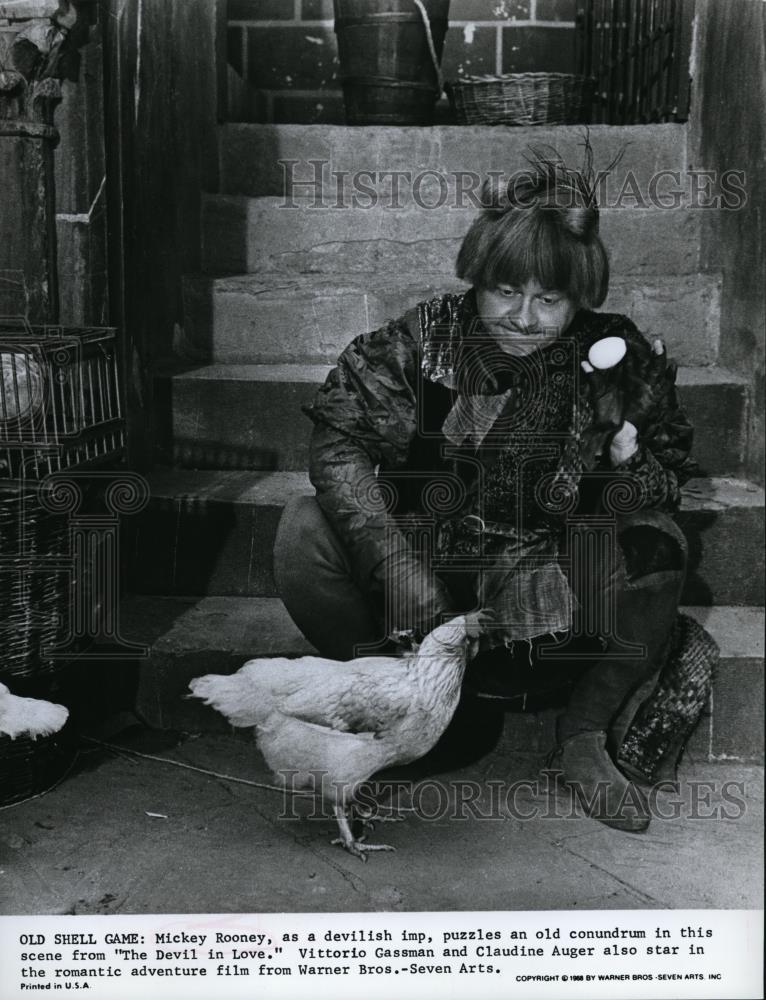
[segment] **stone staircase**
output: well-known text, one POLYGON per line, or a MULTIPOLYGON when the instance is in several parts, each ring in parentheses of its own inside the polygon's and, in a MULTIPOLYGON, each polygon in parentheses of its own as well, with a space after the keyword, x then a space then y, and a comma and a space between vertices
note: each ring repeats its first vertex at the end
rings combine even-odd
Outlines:
MULTIPOLYGON (((236 669, 244 659, 261 654, 298 654, 308 649, 275 595, 271 551, 280 512, 288 496, 312 490, 305 473, 310 422, 300 413, 347 342, 433 293, 465 287, 451 273, 457 249, 475 211, 465 193, 474 172, 523 170, 526 145, 554 144, 569 162, 580 162, 581 130, 438 127, 424 129, 225 125, 220 128, 220 192, 205 196, 203 207, 204 273, 186 277, 183 355, 156 367, 156 395, 163 419, 165 464, 151 474, 152 502, 130 525, 130 593, 123 612, 126 635, 151 642, 152 654, 142 669, 140 704, 145 715, 158 725, 201 729, 221 726, 212 713, 180 698, 190 677, 204 671, 236 669), (410 171, 417 183, 402 182, 398 193, 382 178, 367 179, 367 192, 354 187, 355 172, 374 170, 410 171), (285 169, 294 183, 287 199, 283 193, 285 169)), ((686 168, 688 132, 684 124, 631 128, 592 127, 590 138, 602 167, 624 148, 624 154, 609 183, 602 225, 614 276, 604 310, 627 312, 647 335, 662 335, 679 365, 683 400, 696 429, 695 456, 705 475, 687 485, 679 521, 690 542, 691 564, 683 600, 718 638, 723 654, 710 711, 695 735, 691 751, 703 759, 758 759, 763 750, 759 714, 763 688, 763 491, 743 478, 744 431, 749 399, 745 380, 717 365, 720 323, 720 274, 699 265, 703 213, 685 203, 670 209, 637 206, 629 191, 647 192, 653 174, 686 168)), ((506 728, 520 748, 543 749, 551 734, 549 716, 514 715, 506 728)))

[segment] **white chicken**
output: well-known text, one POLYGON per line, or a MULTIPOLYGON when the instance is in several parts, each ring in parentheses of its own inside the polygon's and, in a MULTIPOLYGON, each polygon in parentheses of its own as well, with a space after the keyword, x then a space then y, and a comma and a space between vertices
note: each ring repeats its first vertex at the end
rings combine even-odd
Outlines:
POLYGON ((68 710, 64 706, 43 700, 16 696, 11 693, 6 685, 0 683, 0 736, 6 736, 12 739, 22 736, 34 738, 51 735, 63 727, 68 717, 68 710))
POLYGON ((322 795, 331 802, 341 835, 335 842, 364 860, 368 851, 394 849, 384 844, 370 844, 353 836, 349 820, 356 790, 378 770, 416 760, 432 749, 447 727, 458 704, 466 664, 478 649, 480 632, 489 616, 474 612, 438 626, 424 640, 416 652, 404 657, 376 656, 341 662, 310 656, 297 659, 275 658, 250 660, 233 676, 207 675, 190 681, 192 694, 224 715, 234 727, 256 727, 258 746, 277 780, 284 785, 289 774, 291 787, 315 789, 317 774, 323 775, 322 795))

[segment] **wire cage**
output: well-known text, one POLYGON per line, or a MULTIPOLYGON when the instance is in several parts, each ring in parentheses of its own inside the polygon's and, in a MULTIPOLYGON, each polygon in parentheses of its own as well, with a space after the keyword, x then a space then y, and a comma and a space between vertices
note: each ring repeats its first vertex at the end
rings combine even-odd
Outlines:
MULTIPOLYGON (((116 330, 106 327, 31 326, 25 318, 0 318, 0 650, 0 679, 12 683, 15 693, 33 697, 49 695, 61 672, 61 665, 41 652, 57 645, 67 628, 72 582, 69 521, 67 515, 45 507, 39 494, 46 477, 75 467, 79 470, 116 462, 124 453, 125 435, 117 362, 116 330)), ((0 284, 0 293, 9 287, 14 295, 23 285, 23 281, 0 284)))
POLYGON ((125 444, 117 365, 116 330, 107 327, 73 328, 58 326, 31 327, 25 320, 0 319, 0 480, 39 480, 45 476, 74 466, 86 467, 114 461, 123 453, 125 444))

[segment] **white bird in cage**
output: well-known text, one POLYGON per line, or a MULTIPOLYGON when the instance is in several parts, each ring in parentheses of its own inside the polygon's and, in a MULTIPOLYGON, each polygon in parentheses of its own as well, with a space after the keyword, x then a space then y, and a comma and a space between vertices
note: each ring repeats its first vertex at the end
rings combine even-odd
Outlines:
POLYGON ((14 739, 20 736, 35 738, 52 735, 62 729, 68 718, 68 709, 64 706, 40 699, 28 698, 13 695, 6 685, 0 683, 0 736, 6 736, 14 739))
POLYGON ((0 384, 0 420, 7 421, 23 420, 39 410, 44 400, 44 378, 42 366, 29 354, 17 352, 0 352, 0 370, 2 377, 0 384))

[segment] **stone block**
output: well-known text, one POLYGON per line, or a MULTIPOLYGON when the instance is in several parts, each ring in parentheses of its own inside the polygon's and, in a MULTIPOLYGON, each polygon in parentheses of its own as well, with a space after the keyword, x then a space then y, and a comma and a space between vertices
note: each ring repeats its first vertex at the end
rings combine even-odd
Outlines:
POLYGON ((194 281, 187 305, 187 327, 193 342, 205 348, 213 359, 225 363, 265 363, 272 362, 320 364, 335 361, 340 353, 355 336, 374 329, 422 300, 445 290, 457 290, 466 286, 454 279, 449 283, 423 275, 421 284, 402 288, 399 283, 382 283, 365 290, 349 282, 312 280, 309 285, 291 280, 283 284, 272 276, 219 279, 212 284, 194 281))
POLYGON ((694 440, 692 454, 704 475, 742 475, 746 415, 748 408, 748 391, 742 378, 717 368, 689 367, 680 369, 678 376, 679 392, 682 404, 694 428, 694 440))
POLYGON ((722 659, 715 681, 713 695, 712 740, 712 757, 719 760, 738 759, 762 761, 764 750, 763 715, 764 695, 764 662, 762 658, 722 659))
MULTIPOLYGON (((582 127, 529 128, 461 126, 333 128, 286 125, 275 127, 229 124, 220 128, 221 165, 221 193, 280 197, 284 191, 284 172, 279 160, 297 160, 296 176, 312 176, 308 161, 315 159, 327 161, 325 180, 332 201, 337 183, 329 171, 342 171, 350 176, 361 170, 389 171, 434 169, 451 176, 459 172, 503 171, 509 174, 527 167, 524 156, 530 144, 553 144, 569 164, 582 163, 582 127)), ((682 124, 636 126, 591 126, 589 131, 597 169, 603 168, 623 150, 622 160, 611 176, 617 192, 629 172, 634 176, 640 192, 648 192, 651 177, 663 170, 686 170, 687 130, 682 124)))
POLYGON ((690 274, 644 282, 616 277, 611 285, 609 294, 602 310, 627 314, 650 340, 658 336, 665 340, 670 354, 683 364, 704 365, 714 364, 718 355, 720 327, 720 278, 714 275, 690 274))
MULTIPOLYGON (((286 348, 281 360, 335 360, 337 344, 344 345, 360 333, 372 330, 424 299, 447 292, 464 290, 467 286, 446 272, 435 273, 413 271, 407 283, 393 275, 348 274, 345 279, 328 275, 313 276, 279 272, 218 279, 210 286, 214 297, 213 324, 206 337, 218 357, 224 358, 232 333, 240 346, 246 333, 232 328, 232 322, 247 321, 256 353, 263 326, 259 318, 262 311, 268 311, 280 327, 286 348), (228 309, 234 309, 235 317, 225 316, 228 309)), ((717 358, 719 303, 717 279, 706 276, 639 276, 630 283, 614 283, 603 311, 627 314, 649 338, 663 337, 670 355, 681 365, 705 366, 714 364, 717 358)), ((236 271, 237 233, 231 228, 231 258, 225 261, 226 270, 236 271)), ((274 331, 264 332, 274 350, 274 331)), ((267 360, 265 352, 258 360, 267 360)))
POLYGON ((225 594, 240 596, 275 593, 271 553, 277 526, 286 498, 293 494, 311 491, 304 476, 249 471, 230 473, 176 470, 160 471, 152 475, 152 498, 149 506, 126 525, 127 545, 129 556, 129 589, 133 592, 158 595, 225 594))
POLYGON ((718 760, 732 759, 761 761, 763 757, 764 649, 764 607, 736 607, 690 607, 685 609, 713 635, 720 649, 720 661, 714 678, 709 731, 709 759, 718 760))
POLYGON ((742 490, 723 507, 710 500, 694 509, 687 505, 676 517, 689 542, 689 561, 684 596, 685 603, 700 605, 759 605, 764 603, 764 543, 763 492, 753 487, 754 504, 748 507, 743 501, 742 490))
MULTIPOLYGON (((395 274, 410 282, 413 272, 452 274, 460 243, 477 215, 466 180, 464 187, 454 175, 422 170, 391 185, 391 179, 364 175, 335 202, 329 195, 314 196, 307 180, 287 165, 284 174, 285 184, 300 183, 281 198, 209 197, 204 204, 204 267, 210 274, 283 270, 344 275, 360 272, 395 274)), ((631 302, 646 310, 645 300, 655 294, 651 288, 642 294, 639 276, 681 274, 695 276, 699 270, 699 213, 692 210, 607 208, 601 214, 601 234, 609 255, 614 288, 623 292, 632 281, 631 302)), ((340 96, 334 96, 335 107, 326 108, 321 93, 305 98, 304 114, 343 115, 340 96)), ((671 317, 689 307, 683 300, 671 317)), ((672 304, 672 295, 666 295, 660 301, 672 304)))
MULTIPOLYGON (((151 480, 157 507, 134 519, 138 542, 131 545, 136 566, 142 567, 144 559, 149 559, 140 593, 228 593, 241 596, 272 596, 275 592, 271 566, 271 553, 279 512, 289 496, 313 492, 307 478, 298 473, 214 472, 178 472, 151 480), (272 484, 270 494, 260 484, 264 477, 272 484), (175 522, 169 516, 169 510, 175 511, 175 522), (168 577, 168 567, 173 567, 173 577, 168 577), (206 532, 211 538, 199 541, 206 532), (152 551, 158 555, 152 564, 152 551), (212 483, 220 484, 213 492, 212 483)), ((763 603, 764 546, 752 549, 745 562, 737 562, 728 557, 744 535, 762 540, 763 492, 744 484, 724 480, 696 481, 685 488, 685 509, 676 517, 689 542, 691 556, 689 574, 682 601, 702 606, 726 604, 736 606, 763 603), (713 499, 699 500, 699 494, 726 496, 725 502, 713 499)), ((305 455, 311 424, 298 416, 290 426, 290 436, 300 436, 305 455)), ((294 441, 289 447, 296 452, 300 442, 294 441)), ((258 403, 250 404, 258 415, 258 403)))
POLYGON ((228 366, 211 366, 171 378, 159 377, 161 391, 168 387, 172 399, 170 416, 172 443, 176 445, 199 442, 221 450, 242 451, 254 456, 250 467, 264 469, 303 469, 307 467, 310 421, 301 415, 301 407, 314 399, 318 381, 314 373, 296 366, 228 366))

